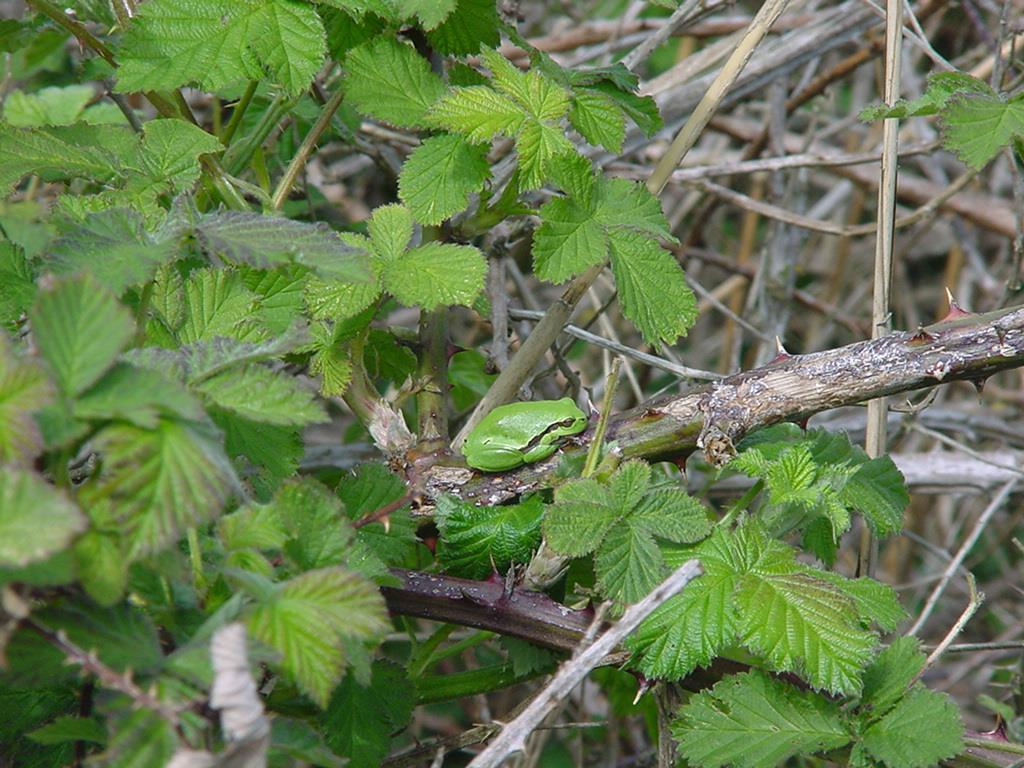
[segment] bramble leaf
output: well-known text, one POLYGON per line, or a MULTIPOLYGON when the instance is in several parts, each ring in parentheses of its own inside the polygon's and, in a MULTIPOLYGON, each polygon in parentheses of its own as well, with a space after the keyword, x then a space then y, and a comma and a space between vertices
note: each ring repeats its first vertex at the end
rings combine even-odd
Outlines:
POLYGON ((383 277, 386 289, 407 306, 420 306, 427 310, 438 306, 459 304, 470 305, 483 288, 487 266, 482 253, 472 246, 432 242, 411 250, 385 267, 383 277))
POLYGON ((429 117, 433 124, 463 135, 471 142, 478 143, 486 141, 498 134, 513 136, 527 119, 522 110, 514 101, 485 85, 453 88, 431 108, 429 117))
POLYGON ((479 192, 491 174, 484 149, 471 144, 463 137, 453 134, 444 134, 428 138, 406 159, 399 177, 399 196, 420 223, 435 225, 467 207, 470 193, 479 192))
POLYGON ((3 120, 9 125, 19 127, 34 127, 68 125, 75 122, 95 95, 95 91, 90 85, 82 84, 46 87, 30 93, 22 90, 12 90, 7 94, 3 104, 3 120))
POLYGON ((623 312, 641 332, 648 343, 672 343, 692 326, 697 316, 696 300, 677 261, 655 241, 637 232, 622 230, 609 238, 612 269, 618 289, 623 312))
POLYGON ((544 536, 548 543, 555 551, 572 556, 583 556, 597 549, 608 532, 621 516, 622 512, 615 499, 601 483, 591 478, 567 482, 555 489, 555 502, 545 514, 543 525, 544 536))
POLYGON ((33 417, 33 413, 50 402, 54 394, 54 388, 42 367, 36 361, 18 356, 4 331, 0 330, 0 465, 27 467, 44 446, 39 426, 33 417))
POLYGON ((152 278, 158 266, 177 257, 177 246, 170 240, 158 240, 146 231, 141 216, 134 211, 124 208, 113 208, 88 215, 82 223, 50 244, 46 254, 48 265, 59 273, 88 272, 112 292, 119 295, 128 287, 140 285, 152 278))
POLYGON ((455 8, 441 25, 428 31, 427 37, 434 49, 442 53, 456 55, 469 55, 478 53, 481 46, 496 47, 500 44, 500 23, 495 3, 490 0, 457 0, 455 8))
POLYGON ((388 623, 382 597, 374 584, 338 566, 305 572, 275 587, 269 599, 257 605, 249 617, 248 626, 254 636, 282 653, 281 666, 306 694, 321 707, 326 707, 331 692, 341 679, 345 664, 344 641, 349 639, 368 640, 386 631, 388 623))
POLYGON ((556 488, 555 501, 546 514, 543 526, 547 543, 555 551, 574 556, 581 556, 595 551, 595 569, 600 590, 613 599, 628 603, 638 601, 658 583, 666 572, 665 560, 656 539, 687 543, 700 540, 710 532, 706 511, 699 502, 678 489, 650 488, 651 469, 645 462, 627 461, 621 465, 605 484, 589 479, 568 482, 556 488))
POLYGON ((125 92, 147 90, 170 90, 189 83, 196 83, 206 90, 218 90, 244 79, 258 78, 265 69, 276 82, 292 93, 298 93, 307 87, 322 63, 326 52, 324 28, 314 9, 308 4, 290 0, 151 0, 141 5, 122 41, 117 89, 125 92))
POLYGON ((417 53, 412 46, 387 37, 380 37, 350 50, 345 60, 345 85, 346 99, 361 112, 400 127, 412 128, 425 127, 425 114, 448 90, 443 82, 430 68, 429 62, 417 53))
POLYGON ((89 275, 52 280, 41 290, 29 315, 36 343, 50 368, 60 389, 70 395, 77 395, 89 387, 111 366, 119 352, 130 341, 135 329, 131 314, 89 275))
POLYGON ((595 570, 599 574, 598 585, 603 594, 625 603, 633 603, 639 601, 664 578, 667 570, 662 555, 652 534, 642 525, 637 523, 634 517, 629 517, 612 527, 606 535, 595 557, 595 570))
POLYGON ((954 756, 963 750, 963 728, 958 709, 948 695, 930 690, 917 683, 887 714, 864 731, 862 746, 873 757, 891 768, 922 768, 938 764, 944 759, 954 756))
MULTIPOLYGON (((31 173, 39 174, 46 178, 84 178, 91 181, 102 182, 112 180, 118 175, 121 165, 119 159, 102 144, 87 141, 96 134, 92 126, 75 126, 38 129, 18 128, 0 124, 0 190, 8 191, 22 177, 31 173)), ((119 134, 128 142, 135 142, 131 131, 107 128, 112 137, 119 134)))
POLYGON ((166 185, 173 194, 188 188, 199 176, 200 170, 199 155, 221 152, 224 147, 217 138, 198 127, 180 119, 155 119, 145 123, 141 145, 141 166, 150 183, 166 185))
POLYGON ((837 705, 811 693, 803 691, 758 671, 725 678, 709 690, 692 697, 682 708, 672 726, 672 733, 680 742, 681 753, 690 764, 713 768, 727 764, 739 768, 768 768, 782 764, 795 755, 807 755, 844 746, 850 738, 837 705))
POLYGON ((219 514, 228 495, 239 485, 232 468, 220 445, 207 428, 161 417, 156 429, 147 430, 121 424, 113 425, 101 431, 96 439, 96 447, 104 457, 103 467, 96 484, 82 489, 82 496, 87 507, 93 499, 110 500, 131 544, 131 554, 135 556, 155 553, 177 540, 187 527, 211 520, 219 514))
POLYGON ((378 661, 373 664, 371 680, 363 686, 350 675, 344 680, 331 697, 330 703, 320 717, 327 743, 336 753, 348 757, 348 768, 378 768, 387 754, 392 735, 400 731, 410 720, 415 696, 414 686, 401 667, 386 661, 378 661))
POLYGON ((910 100, 901 99, 890 107, 884 104, 878 104, 867 107, 859 115, 860 120, 869 121, 887 118, 901 118, 932 115, 940 112, 952 96, 961 93, 975 93, 985 95, 995 95, 991 87, 985 82, 963 72, 952 71, 935 73, 929 76, 926 90, 920 97, 910 100))
POLYGON ((981 169, 1015 138, 1024 137, 1024 95, 1020 94, 1006 101, 995 95, 981 94, 960 94, 951 98, 942 113, 942 123, 944 131, 944 144, 958 155, 963 162, 976 170, 981 169))
POLYGON ((36 473, 0 465, 0 567, 18 567, 41 560, 67 547, 75 536, 85 530, 88 522, 77 507, 61 492, 49 485, 36 473))
POLYGON ((207 255, 262 268, 293 262, 310 268, 322 277, 362 284, 373 282, 373 274, 365 251, 353 245, 322 224, 313 224, 251 213, 235 212, 220 212, 203 215, 194 226, 194 236, 207 255))
POLYGON ((867 664, 877 641, 874 634, 862 628, 862 617, 854 600, 843 591, 846 580, 797 563, 792 548, 768 537, 758 520, 749 520, 731 532, 719 529, 695 547, 686 547, 668 559, 669 565, 693 557, 699 558, 705 573, 678 596, 661 606, 638 629, 626 644, 639 655, 635 662, 646 675, 678 680, 737 641, 765 658, 776 670, 796 672, 816 687, 835 692, 852 693, 859 691, 861 670, 867 664))
POLYGON ((869 708, 871 718, 875 719, 883 717, 907 692, 908 688, 922 671, 926 660, 925 655, 919 651, 917 638, 909 636, 898 637, 888 648, 882 651, 864 672, 864 685, 862 695, 862 705, 869 708))
POLYGON ((440 534, 437 555, 453 575, 480 580, 495 571, 505 572, 511 564, 528 562, 533 550, 540 544, 540 524, 544 506, 539 496, 533 496, 520 504, 486 507, 478 507, 444 495, 438 501, 435 518, 440 534))
POLYGON ((614 153, 621 152, 625 134, 625 122, 622 112, 612 99, 596 91, 582 89, 574 93, 569 118, 570 122, 590 144, 603 146, 614 153))
POLYGON ((313 393, 306 389, 293 377, 280 374, 260 365, 248 365, 241 368, 235 368, 207 379, 197 385, 196 391, 211 403, 223 410, 229 411, 252 421, 283 426, 300 426, 329 420, 323 406, 313 398, 313 393))

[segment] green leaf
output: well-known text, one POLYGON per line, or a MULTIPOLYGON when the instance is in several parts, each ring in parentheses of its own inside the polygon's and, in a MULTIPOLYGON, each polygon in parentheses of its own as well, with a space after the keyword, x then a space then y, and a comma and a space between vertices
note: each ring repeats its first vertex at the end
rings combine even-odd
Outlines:
POLYGON ((73 404, 73 413, 78 418, 89 420, 113 419, 126 421, 144 429, 156 428, 160 416, 175 416, 199 422, 204 416, 201 405, 183 386, 157 372, 119 362, 92 387, 83 393, 73 404))
POLYGON ((119 91, 169 90, 194 82, 205 90, 218 90, 244 79, 258 79, 266 69, 276 83, 295 95, 305 89, 322 64, 326 51, 325 34, 318 16, 310 5, 292 0, 150 0, 139 8, 123 39, 117 74, 119 91))
POLYGON ((420 306, 427 310, 444 305, 470 305, 483 288, 487 267, 485 258, 479 250, 472 246, 432 242, 413 249, 385 267, 383 278, 386 289, 407 306, 420 306))
POLYGON ((185 281, 184 304, 184 322, 177 333, 178 339, 185 344, 201 341, 210 341, 221 336, 242 340, 252 340, 262 335, 253 323, 257 297, 245 287, 240 275, 232 270, 211 268, 193 271, 185 281))
POLYGON ((224 449, 230 457, 243 456, 257 468, 256 477, 257 492, 260 498, 268 498, 282 480, 294 474, 303 455, 303 443, 299 430, 292 427, 285 427, 256 422, 211 408, 211 417, 220 429, 224 430, 224 449))
POLYGON ((719 529, 697 547, 684 547, 671 562, 697 556, 706 573, 680 594, 655 611, 639 628, 627 645, 639 654, 638 666, 647 675, 676 679, 689 673, 698 664, 704 664, 737 640, 779 670, 797 672, 815 687, 835 692, 856 693, 861 683, 860 672, 869 661, 876 642, 875 636, 861 627, 861 617, 853 600, 836 583, 841 577, 825 574, 796 562, 794 549, 769 537, 758 520, 748 520, 732 532, 719 529))
POLYGON ((338 321, 354 317, 372 305, 380 297, 381 289, 379 280, 366 284, 355 284, 334 280, 327 281, 315 278, 306 281, 305 300, 312 316, 317 319, 328 319, 338 321))
POLYGON ((632 522, 643 527, 654 536, 676 543, 692 543, 702 540, 711 532, 711 524, 708 518, 708 512, 699 501, 681 489, 667 488, 654 491, 635 503, 630 518, 632 522))
POLYGON ((612 82, 605 81, 594 84, 587 89, 597 91, 612 99, 635 124, 643 131, 646 136, 651 137, 663 127, 663 123, 656 101, 650 96, 640 96, 628 90, 618 87, 612 82))
POLYGON ((353 541, 355 532, 344 516, 339 500, 322 485, 311 479, 284 483, 277 492, 271 506, 285 536, 284 549, 289 558, 302 570, 311 570, 332 565, 352 564, 348 561, 354 550, 353 541))
POLYGON ((111 425, 98 434, 95 447, 104 457, 102 470, 97 484, 82 492, 87 505, 92 498, 109 499, 116 509, 129 539, 133 556, 154 553, 176 541, 187 528, 210 520, 219 514, 229 494, 238 485, 233 470, 220 445, 207 430, 197 425, 161 418, 157 427, 150 431, 127 425, 111 425))
POLYGON ((841 493, 842 500, 851 507, 861 512, 875 533, 880 536, 888 536, 899 532, 902 528, 904 512, 910 500, 904 477, 889 456, 882 456, 863 463, 845 485, 841 493))
POLYGON ((875 758, 891 768, 922 768, 940 763, 943 759, 952 757, 963 750, 963 727, 957 707, 948 695, 932 691, 919 684, 914 686, 882 719, 867 728, 863 736, 863 747, 875 758))
POLYGON ((378 661, 373 664, 372 676, 368 686, 360 685, 350 674, 335 691, 326 710, 319 719, 328 745, 338 754, 347 757, 349 768, 377 768, 388 753, 392 735, 402 730, 409 722, 415 697, 414 687, 401 667, 386 661, 378 661))
POLYGON ((952 96, 959 93, 975 93, 985 95, 996 95, 987 83, 965 73, 953 71, 936 73, 929 76, 926 91, 918 99, 908 100, 901 99, 891 107, 884 104, 873 105, 866 108, 859 115, 860 120, 871 121, 886 118, 904 118, 914 116, 926 116, 940 112, 952 96))
POLYGON ((347 243, 325 225, 300 222, 277 217, 241 212, 220 212, 204 215, 194 227, 195 238, 207 255, 262 268, 293 262, 310 268, 322 277, 357 283, 373 282, 373 276, 367 255, 364 251, 347 243))
POLYGON ((654 538, 645 526, 638 524, 631 515, 608 531, 595 558, 595 569, 598 574, 598 586, 605 595, 618 602, 631 603, 639 601, 665 577, 666 570, 663 558, 654 538))
POLYGON ((87 274, 81 277, 56 279, 48 282, 40 292, 29 315, 36 343, 50 367, 61 390, 70 395, 77 395, 94 383, 110 366, 118 354, 134 335, 134 324, 130 314, 108 291, 87 274))
POLYGON ((36 291, 33 273, 24 251, 7 242, 0 241, 0 325, 5 325, 14 331, 15 325, 22 314, 32 304, 36 291))
POLYGON ((314 393, 304 387, 293 377, 279 373, 260 365, 248 365, 241 368, 235 368, 205 380, 196 387, 196 391, 217 407, 253 421, 283 426, 304 426, 311 423, 321 423, 329 420, 323 405, 314 399, 314 393))
POLYGON ((672 343, 692 326, 697 316, 696 300, 677 261, 653 240, 644 235, 622 229, 609 237, 612 268, 624 313, 641 332, 648 343, 664 342, 672 343))
POLYGON ((116 157, 107 153, 102 146, 95 146, 85 140, 89 134, 80 130, 54 128, 44 129, 30 129, 10 127, 0 124, 0 190, 8 190, 26 174, 40 174, 47 178, 83 178, 93 181, 102 182, 110 180, 117 175, 120 165, 116 157))
POLYGON ((47 263, 58 273, 87 272, 113 293, 120 295, 128 287, 141 285, 153 278, 158 266, 170 261, 178 255, 177 245, 170 240, 158 240, 146 232, 141 215, 129 209, 113 208, 88 215, 82 223, 53 242, 46 251, 47 263))
POLYGON ((471 55, 479 52, 481 45, 494 48, 500 44, 500 23, 495 4, 492 0, 458 0, 454 9, 441 25, 428 31, 427 37, 433 48, 442 53, 453 55, 471 55))
POLYGON ((718 654, 734 642, 739 628, 739 621, 732 598, 736 584, 734 574, 720 568, 715 569, 708 558, 702 557, 701 561, 705 566, 705 574, 687 586, 683 592, 662 605, 647 618, 627 641, 627 647, 640 655, 635 664, 647 677, 674 680, 681 679, 700 666, 708 666, 718 654))
POLYGON ((33 615, 44 625, 54 630, 63 630, 72 642, 84 649, 95 653, 100 661, 119 673, 127 672, 147 676, 159 670, 164 660, 157 629, 152 620, 140 609, 124 604, 102 609, 85 600, 75 600, 48 607, 33 615))
POLYGON ((404 205, 390 204, 376 208, 368 223, 368 230, 374 252, 385 262, 390 262, 399 258, 408 248, 414 232, 414 223, 410 211, 404 205))
POLYGON ((763 555, 739 581, 735 599, 741 621, 740 638, 745 645, 764 657, 776 670, 797 672, 814 686, 834 693, 853 694, 860 691, 861 672, 870 659, 876 643, 875 636, 856 625, 853 603, 842 592, 827 581, 800 569, 792 560, 792 552, 768 546, 763 555))
POLYGON ((43 436, 32 414, 52 400, 54 392, 53 386, 40 365, 33 360, 17 355, 5 332, 0 329, 0 466, 7 465, 27 467, 43 448, 43 436))
POLYGON ((256 343, 245 342, 223 336, 217 336, 207 341, 199 341, 174 349, 151 347, 129 350, 122 357, 133 365, 146 368, 187 383, 194 384, 231 368, 278 358, 305 346, 309 340, 309 336, 300 324, 278 335, 256 343))
POLYGON ((411 128, 424 127, 427 110, 447 91, 443 81, 431 71, 429 62, 417 53, 412 46, 388 37, 380 37, 350 51, 345 60, 345 91, 347 100, 361 112, 400 127, 411 128))
POLYGON ((895 639, 891 645, 882 651, 865 671, 861 707, 872 720, 880 718, 889 712, 893 706, 907 693, 908 689, 924 668, 926 657, 919 651, 917 638, 904 636, 895 639))
POLYGON ((668 222, 662 210, 660 201, 640 183, 622 179, 602 179, 598 187, 598 200, 595 216, 600 223, 609 228, 621 228, 647 234, 652 237, 677 242, 671 233, 668 222))
POLYGON ((420 223, 435 225, 467 207, 470 194, 481 190, 490 175, 485 149, 471 144, 463 137, 451 133, 427 138, 406 160, 399 176, 399 196, 420 223))
MULTIPOLYGON (((573 161, 570 156, 567 162, 562 159, 552 165, 551 170, 558 183, 570 194, 567 198, 553 198, 541 208, 542 225, 535 231, 533 247, 535 272, 543 279, 553 282, 561 282, 608 258, 608 242, 629 244, 632 232, 637 246, 660 250, 655 242, 635 236, 641 234, 673 240, 658 200, 640 185, 621 179, 598 179, 595 185, 590 164, 585 161, 573 161)), ((670 264, 665 256, 659 260, 666 275, 682 271, 670 264)), ((686 286, 684 297, 690 292, 686 286)))
POLYGON ((0 567, 18 567, 41 560, 67 547, 74 537, 86 528, 87 522, 76 506, 63 494, 44 482, 41 477, 32 472, 8 467, 0 467, 0 567))
POLYGON ((443 495, 438 500, 435 518, 440 534, 437 556, 452 574, 480 580, 495 571, 505 572, 511 564, 528 562, 533 550, 540 544, 540 524, 544 506, 539 496, 534 496, 519 504, 485 507, 480 507, 443 495))
POLYGON ((592 145, 601 145, 615 153, 621 153, 625 134, 625 122, 622 112, 611 98, 595 91, 582 89, 574 93, 569 119, 574 128, 592 145))
MULTIPOLYGON (((407 493, 405 483, 384 465, 377 463, 363 463, 342 479, 337 490, 338 495, 344 503, 346 515, 353 521, 400 500, 407 493)), ((417 523, 412 519, 408 502, 389 514, 386 526, 383 520, 361 526, 357 531, 357 537, 388 566, 403 566, 414 551, 419 541, 416 533, 417 523)))
POLYGON ((429 117, 431 124, 465 136, 470 141, 476 143, 487 141, 497 134, 512 136, 522 127, 526 120, 524 112, 514 101, 486 86, 470 86, 452 89, 431 108, 429 117))
POLYGON ((862 623, 866 626, 873 624, 888 632, 894 631, 898 625, 907 615, 894 589, 888 585, 865 577, 853 579, 845 578, 834 572, 822 571, 820 575, 839 587, 845 594, 853 600, 862 623))
POLYGON ((275 716, 271 722, 271 743, 267 757, 269 765, 312 765, 321 768, 345 768, 347 763, 344 759, 336 755, 327 747, 323 734, 307 721, 279 716, 275 716))
POLYGON ((306 572, 278 586, 269 601, 256 606, 249 617, 248 625, 254 636, 282 653, 281 666, 308 696, 321 707, 325 707, 332 691, 342 677, 345 661, 342 640, 347 639, 367 640, 380 634, 389 626, 382 598, 374 585, 353 573, 337 567, 306 572))
POLYGON ((178 745, 173 725, 158 714, 150 710, 140 710, 126 710, 127 714, 110 724, 111 734, 107 750, 103 753, 104 765, 110 768, 147 768, 148 766, 167 765, 178 745))
POLYGON ((75 542, 74 550, 75 562, 78 579, 90 597, 102 606, 113 606, 120 601, 127 587, 129 562, 121 542, 121 536, 95 530, 89 530, 75 542))
POLYGON ((268 270, 244 267, 240 270, 245 286, 259 296, 260 316, 262 323, 273 333, 284 333, 298 323, 305 307, 304 294, 308 271, 305 267, 294 265, 290 265, 268 270))
POLYGON ((102 745, 106 743, 107 737, 106 730, 100 722, 94 718, 65 716, 60 716, 46 725, 27 734, 27 737, 41 744, 48 745, 79 741, 86 741, 102 745))
POLYGON ((280 550, 286 541, 287 536, 276 505, 272 504, 249 504, 232 513, 220 518, 217 524, 217 534, 227 549, 241 549, 252 548, 270 550, 280 550))
POLYGON ((142 170, 154 181, 168 185, 172 193, 183 191, 199 178, 201 168, 198 159, 200 155, 221 152, 224 148, 219 139, 196 126, 181 119, 156 119, 145 122, 142 141, 142 170))
POLYGON ((8 93, 3 104, 3 119, 9 125, 19 127, 34 127, 68 125, 76 121, 90 101, 94 98, 95 92, 91 85, 76 84, 65 86, 53 86, 40 89, 30 93, 20 90, 13 90, 8 93))
POLYGON ((995 95, 977 94, 962 94, 951 98, 942 113, 943 136, 945 146, 955 152, 963 162, 976 170, 980 170, 1016 137, 1024 136, 1024 94, 1005 101, 995 95))
POLYGON ((541 224, 535 231, 533 240, 534 270, 539 279, 555 283, 562 283, 593 265, 601 263, 607 258, 608 246, 604 228, 594 217, 594 210, 582 207, 569 198, 552 198, 540 208, 541 224))
POLYGON ((729 677, 719 682, 710 690, 696 695, 680 710, 679 717, 672 725, 672 733, 680 742, 681 753, 690 764, 713 768, 727 764, 740 768, 768 768, 782 764, 795 755, 807 755, 845 746, 850 739, 836 704, 772 678, 761 672, 755 671, 729 677))
POLYGON ((454 9, 456 0, 404 0, 399 6, 404 18, 408 19, 414 16, 418 19, 421 27, 425 30, 432 30, 447 18, 454 9))
POLYGON ((555 489, 555 502, 546 513, 543 523, 543 533, 548 544, 557 552, 572 556, 586 555, 598 548, 606 535, 621 517, 623 510, 616 500, 601 483, 592 479, 584 479, 565 483, 555 489))

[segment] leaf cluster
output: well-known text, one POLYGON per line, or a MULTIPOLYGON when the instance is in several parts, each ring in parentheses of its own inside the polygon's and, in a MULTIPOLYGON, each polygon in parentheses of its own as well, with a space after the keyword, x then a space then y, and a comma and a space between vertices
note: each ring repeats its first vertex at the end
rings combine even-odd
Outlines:
POLYGON ((957 709, 947 695, 928 690, 916 680, 925 662, 913 638, 902 637, 881 653, 866 670, 863 694, 845 707, 759 671, 729 677, 690 699, 680 710, 672 726, 673 735, 680 741, 681 753, 690 763, 713 768, 724 765, 746 768, 768 768, 794 757, 849 750, 848 763, 853 766, 883 765, 892 768, 923 768, 955 755, 963 748, 963 728, 957 709))
POLYGON ((852 513, 860 512, 876 536, 885 537, 898 532, 902 526, 903 514, 909 499, 903 477, 889 456, 870 459, 862 449, 851 444, 845 435, 818 429, 804 432, 794 425, 782 424, 758 431, 739 443, 740 454, 724 468, 756 478, 767 492, 756 513, 773 536, 781 536, 793 530, 801 531, 803 546, 828 565, 833 564, 840 537, 851 527, 852 513))
POLYGON ((1008 96, 997 92, 985 82, 967 74, 955 71, 937 73, 929 77, 927 90, 918 98, 911 100, 902 99, 892 106, 875 105, 862 111, 860 119, 871 120, 938 115, 943 132, 943 144, 974 170, 980 170, 1007 146, 1012 146, 1020 157, 1024 152, 1024 95, 1020 93, 1008 96))

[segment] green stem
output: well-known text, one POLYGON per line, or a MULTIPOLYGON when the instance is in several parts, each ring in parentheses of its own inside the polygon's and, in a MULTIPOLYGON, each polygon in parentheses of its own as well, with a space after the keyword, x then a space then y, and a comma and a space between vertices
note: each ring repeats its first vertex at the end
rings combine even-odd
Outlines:
POLYGON ((208 585, 203 568, 201 547, 197 530, 194 526, 187 529, 187 540, 194 587, 197 594, 202 598, 207 593, 208 585))
POLYGON ((605 396, 598 423, 587 456, 582 475, 585 479, 592 476, 597 466, 609 419, 613 405, 615 393, 617 388, 622 361, 622 357, 616 357, 613 362, 611 370, 607 378, 605 396))
POLYGON ((425 641, 418 646, 409 661, 407 666, 409 678, 418 678, 434 661, 434 655, 439 646, 445 641, 456 628, 456 625, 448 623, 441 626, 425 641))
POLYGON ((278 94, 261 116, 253 130, 240 139, 226 150, 223 159, 223 166, 230 175, 238 175, 248 164, 257 148, 261 146, 272 131, 288 113, 296 102, 297 98, 278 94))
POLYGON ((246 111, 250 104, 258 86, 258 81, 252 80, 248 85, 245 91, 235 106, 231 116, 220 137, 222 143, 226 146, 230 145, 232 139, 239 126, 246 111))
POLYGON ((452 674, 420 677, 414 680, 416 687, 416 703, 421 705, 448 701, 501 689, 546 674, 544 670, 532 670, 528 673, 517 675, 510 662, 452 674))
POLYGON ((325 105, 317 119, 293 157, 272 196, 271 204, 272 210, 279 210, 286 199, 296 179, 308 160, 321 136, 328 127, 334 114, 340 106, 344 97, 344 90, 339 88, 325 105))
POLYGON ((763 479, 758 479, 744 495, 733 504, 719 521, 718 525, 722 526, 726 526, 730 524, 740 512, 746 510, 756 497, 763 489, 765 484, 763 479))

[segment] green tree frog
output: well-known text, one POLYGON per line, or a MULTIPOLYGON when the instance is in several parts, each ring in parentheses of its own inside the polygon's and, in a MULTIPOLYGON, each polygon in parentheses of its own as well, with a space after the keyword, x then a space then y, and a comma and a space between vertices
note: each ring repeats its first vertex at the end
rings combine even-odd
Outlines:
POLYGON ((463 453, 469 466, 480 470, 492 472, 508 470, 523 464, 536 462, 548 457, 557 450, 559 441, 564 437, 580 433, 587 427, 588 417, 568 397, 555 401, 536 401, 515 403, 497 407, 480 422, 467 438, 463 446, 463 453))

